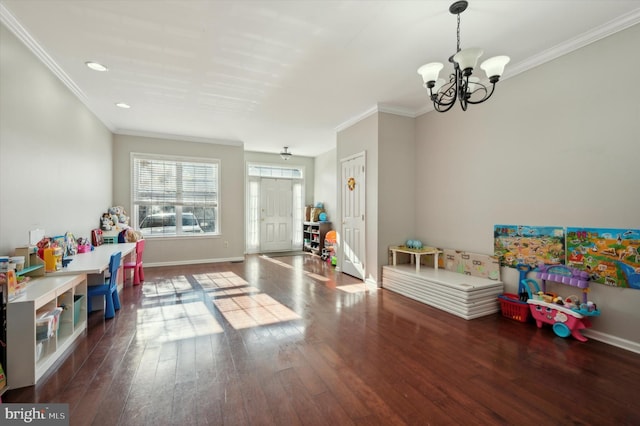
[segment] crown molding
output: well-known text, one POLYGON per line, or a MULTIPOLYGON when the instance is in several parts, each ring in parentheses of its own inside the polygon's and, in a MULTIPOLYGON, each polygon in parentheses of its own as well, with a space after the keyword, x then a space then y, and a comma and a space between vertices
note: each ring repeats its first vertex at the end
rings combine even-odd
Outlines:
POLYGON ((387 113, 412 118, 416 117, 415 111, 407 108, 392 105, 384 104, 377 104, 377 112, 387 113))
POLYGON ((80 88, 75 83, 49 55, 42 47, 37 40, 33 38, 27 30, 3 4, 0 4, 0 21, 57 77, 98 119, 111 131, 114 132, 114 127, 111 123, 103 121, 88 103, 88 98, 80 88))
POLYGON ((24 44, 35 54, 37 58, 47 66, 77 97, 84 102, 86 100, 86 96, 82 91, 64 71, 60 67, 45 51, 40 45, 28 32, 8 9, 4 5, 0 4, 0 21, 24 44))
POLYGON ((158 133, 125 129, 118 129, 113 132, 116 135, 143 137, 167 140, 174 140, 190 142, 201 143, 224 145, 241 147, 245 147, 242 141, 218 139, 207 138, 203 137, 179 135, 164 133, 158 133))
POLYGON ((337 133, 344 130, 348 128, 371 115, 372 115, 379 111, 377 105, 376 105, 359 114, 348 119, 337 126, 336 125, 335 132, 337 133))
POLYGON ((336 133, 339 132, 376 113, 387 113, 402 116, 413 118, 417 116, 415 111, 403 107, 386 104, 376 104, 376 105, 338 125, 335 129, 336 133))
POLYGON ((579 49, 637 24, 640 23, 640 7, 631 12, 592 29, 580 35, 539 53, 518 63, 511 67, 508 67, 503 80, 514 76, 579 49))

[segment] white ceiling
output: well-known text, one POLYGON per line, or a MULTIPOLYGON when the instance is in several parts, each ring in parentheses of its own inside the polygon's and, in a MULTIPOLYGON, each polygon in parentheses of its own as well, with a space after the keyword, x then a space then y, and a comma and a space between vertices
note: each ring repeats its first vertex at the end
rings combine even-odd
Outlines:
MULTIPOLYGON (((374 108, 415 116, 430 109, 416 69, 425 62, 446 62, 456 48, 456 17, 447 11, 453 0, 391 1, 304 1, 140 0, 118 1, 92 0, 0 0, 0 17, 3 23, 27 43, 108 127, 116 133, 175 136, 188 140, 226 140, 243 142, 246 150, 278 153, 287 145, 294 155, 315 156, 334 148, 336 130, 374 108), (92 72, 83 64, 91 59, 110 67, 107 73, 92 72), (116 107, 115 102, 126 102, 133 107, 127 111, 116 107)), ((640 23, 640 0, 470 0, 468 9, 461 15, 461 47, 484 47, 484 59, 501 53, 511 57, 504 79, 616 31, 640 23)))

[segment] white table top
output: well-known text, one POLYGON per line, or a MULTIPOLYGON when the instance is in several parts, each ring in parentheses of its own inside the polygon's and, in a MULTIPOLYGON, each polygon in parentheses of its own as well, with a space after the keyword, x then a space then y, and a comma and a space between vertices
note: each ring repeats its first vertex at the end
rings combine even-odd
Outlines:
POLYGON ((49 276, 33 279, 27 286, 22 294, 8 303, 30 302, 34 302, 35 309, 38 309, 56 297, 62 294, 80 283, 85 279, 85 275, 81 274, 82 275, 49 276))
POLYGON ((135 250, 136 243, 121 243, 119 244, 104 244, 97 247, 92 251, 87 253, 80 253, 76 255, 68 257, 68 259, 74 259, 65 267, 60 270, 46 274, 47 276, 52 275, 92 274, 100 274, 107 270, 109 265, 111 254, 121 251, 123 258, 135 250))

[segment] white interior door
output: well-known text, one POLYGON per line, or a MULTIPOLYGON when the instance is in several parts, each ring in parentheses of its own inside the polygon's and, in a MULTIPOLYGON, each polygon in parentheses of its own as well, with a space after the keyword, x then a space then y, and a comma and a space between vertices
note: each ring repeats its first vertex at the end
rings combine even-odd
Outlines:
POLYGON ((341 161, 341 173, 342 183, 341 187, 342 211, 342 223, 341 242, 342 260, 341 264, 342 272, 364 280, 365 274, 365 266, 364 262, 366 253, 365 247, 365 156, 364 153, 341 161))
POLYGON ((287 251, 292 250, 292 182, 288 179, 278 179, 262 178, 260 190, 261 202, 261 251, 287 251))

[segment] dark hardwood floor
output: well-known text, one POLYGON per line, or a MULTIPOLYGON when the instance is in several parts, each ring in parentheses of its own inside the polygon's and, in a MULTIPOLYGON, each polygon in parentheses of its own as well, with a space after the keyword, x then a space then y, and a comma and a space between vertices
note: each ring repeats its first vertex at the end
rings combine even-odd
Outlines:
POLYGON ((72 425, 352 425, 495 425, 640 425, 640 355, 592 340, 584 342, 556 337, 550 328, 515 322, 498 314, 467 321, 385 290, 364 291, 364 285, 351 277, 337 273, 317 257, 306 255, 267 258, 252 254, 243 262, 164 268, 146 268, 144 286, 126 287, 121 294, 122 307, 114 319, 105 321, 101 311, 90 315, 87 333, 37 386, 8 391, 3 397, 4 402, 68 403, 72 425))

